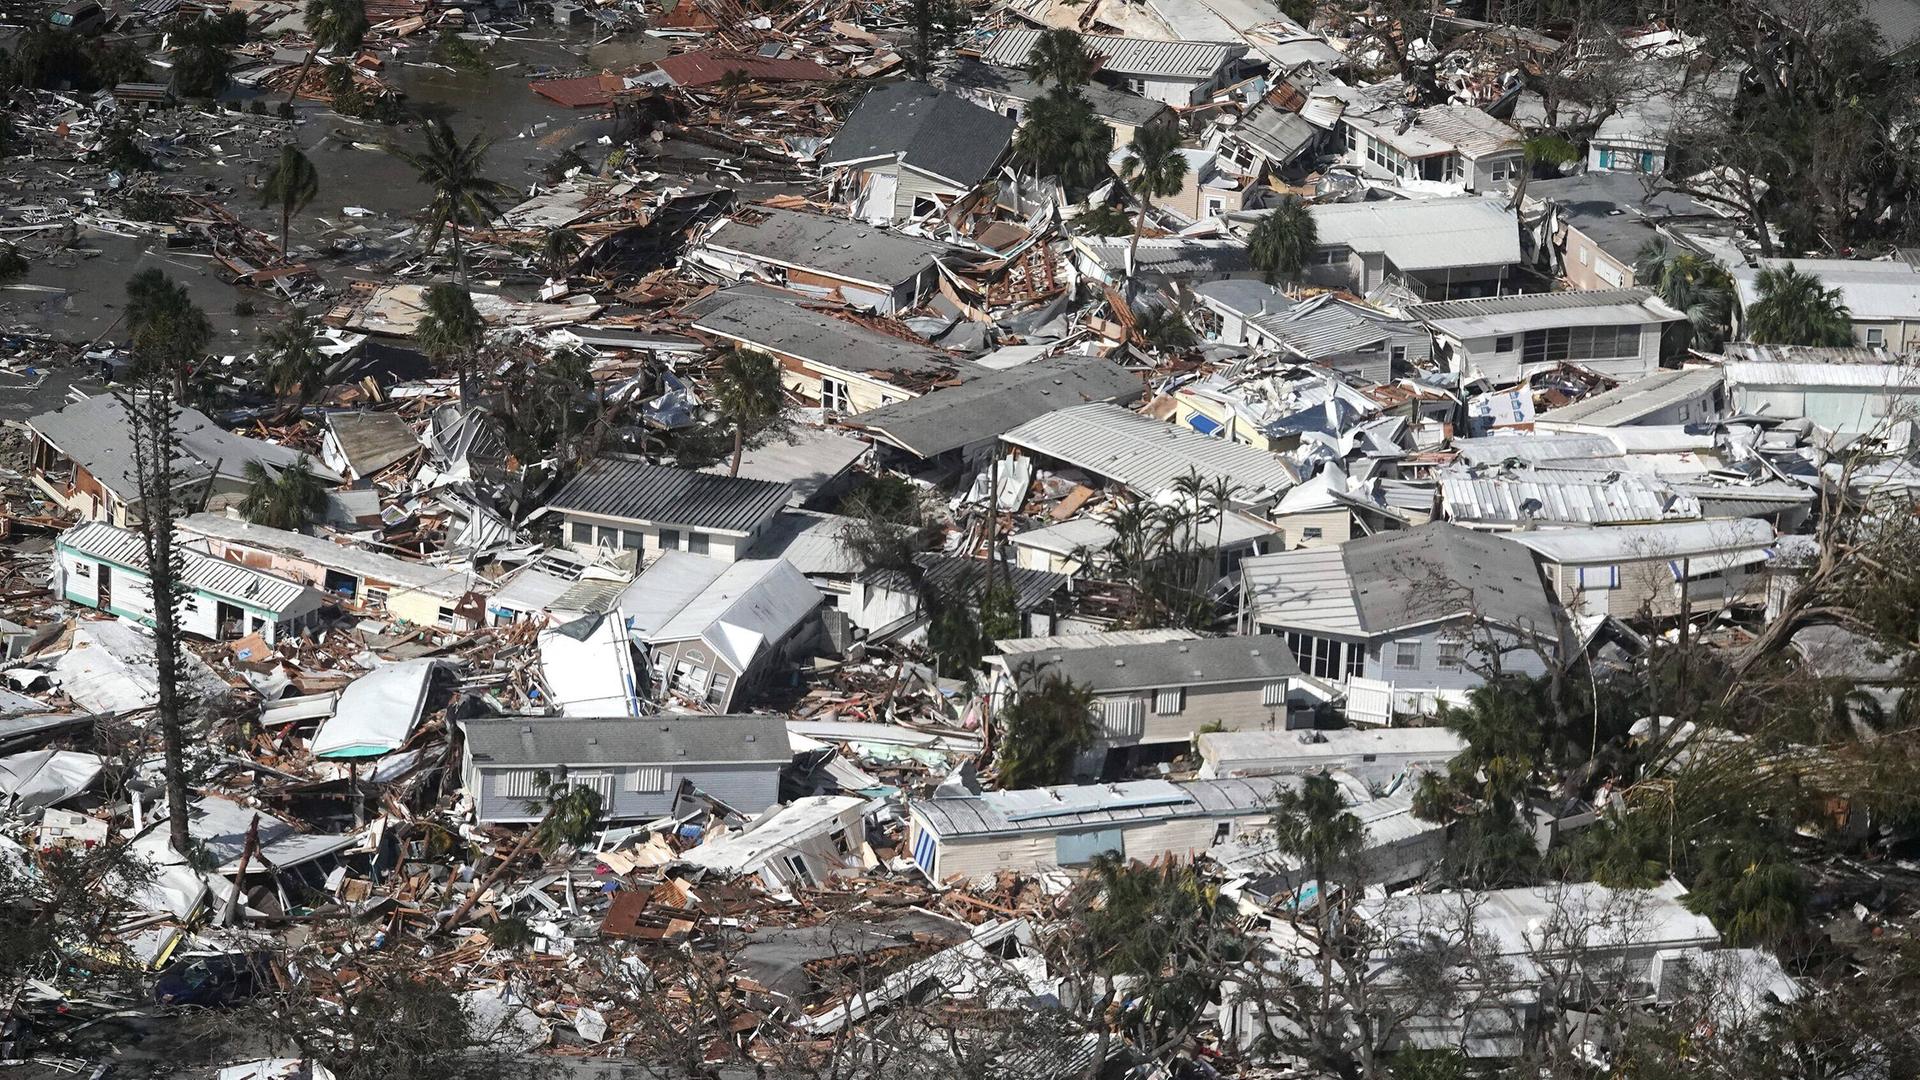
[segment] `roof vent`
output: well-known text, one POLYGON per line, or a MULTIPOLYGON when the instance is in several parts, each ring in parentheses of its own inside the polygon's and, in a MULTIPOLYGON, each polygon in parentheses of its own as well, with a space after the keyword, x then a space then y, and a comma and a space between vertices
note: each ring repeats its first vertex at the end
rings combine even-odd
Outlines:
POLYGON ((683 747, 676 750, 676 755, 683 757, 686 755, 686 751, 683 747))
POLYGON ((1254 657, 1258 657, 1262 655, 1260 649, 1256 648, 1250 650, 1250 655, 1254 657))
POLYGON ((585 740, 587 745, 594 746, 598 746, 598 739, 594 736, 590 736, 585 740))
POLYGON ((753 743, 757 741, 757 735, 753 733, 749 733, 744 736, 744 741, 748 743, 753 743))
POLYGON ((1178 651, 1181 653, 1185 653, 1189 652, 1189 645, 1183 643, 1178 646, 1178 651))
POLYGON ((659 731, 666 732, 670 730, 669 725, 665 724, 661 724, 659 727, 659 731))
POLYGON ((522 725, 521 730, 520 728, 522 734, 531 734, 534 728, 530 725, 522 725))
POLYGON ((1125 660, 1117 657, 1113 662, 1113 666, 1116 668, 1121 668, 1125 666, 1125 660))

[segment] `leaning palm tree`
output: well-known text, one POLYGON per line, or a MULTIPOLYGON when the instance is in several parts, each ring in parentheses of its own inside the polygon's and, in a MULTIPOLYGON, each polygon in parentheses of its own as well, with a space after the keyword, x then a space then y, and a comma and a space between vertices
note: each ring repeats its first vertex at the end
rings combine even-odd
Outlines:
POLYGON ((1646 242, 1638 253, 1634 269, 1636 282, 1652 289, 1665 303, 1686 315, 1686 322, 1682 324, 1686 347, 1714 350, 1724 341, 1731 309, 1733 289, 1731 278, 1723 268, 1711 260, 1657 239, 1646 242))
POLYGON ((1148 212, 1153 199, 1177 194, 1183 187, 1188 171, 1188 162, 1182 151, 1178 132, 1170 128, 1148 127, 1138 130, 1120 165, 1120 175, 1139 203, 1136 225, 1128 250, 1127 270, 1130 277, 1136 272, 1138 244, 1144 231, 1148 212))
POLYGON ((1042 32, 1031 49, 1026 71, 1035 81, 1051 85, 1057 90, 1067 90, 1088 84, 1099 61, 1087 50, 1083 38, 1072 29, 1054 28, 1042 32))
POLYGON ((317 391, 325 373, 324 359, 320 350, 317 322, 303 306, 294 310, 286 322, 268 331, 264 337, 266 351, 262 374, 267 389, 276 396, 285 397, 297 394, 297 404, 303 406, 317 391))
POLYGON ((731 119, 737 110, 739 96, 752 85, 752 77, 745 69, 735 68, 724 72, 715 87, 724 97, 727 104, 726 115, 731 119))
POLYGON ((1755 282, 1757 298, 1747 311, 1748 338, 1757 343, 1820 346, 1847 346, 1853 344, 1851 313, 1838 289, 1826 288, 1816 275, 1799 271, 1790 262, 1781 267, 1762 269, 1755 282))
POLYGON ((551 856, 562 849, 583 844, 591 835, 605 808, 599 792, 587 786, 570 784, 564 777, 556 779, 543 772, 534 778, 546 790, 543 797, 526 801, 526 811, 540 816, 534 826, 525 831, 515 845, 462 900, 455 910, 432 928, 435 934, 457 927, 463 921, 479 899, 490 891, 508 869, 536 845, 543 856, 551 856))
POLYGON ((319 51, 329 49, 337 51, 357 49, 364 39, 369 26, 363 0, 309 0, 304 15, 305 26, 315 41, 293 83, 287 101, 290 105, 297 96, 319 51))
POLYGON ((1254 268, 1260 270, 1267 284, 1298 282, 1318 247, 1316 220, 1304 202, 1290 195, 1278 206, 1267 212, 1257 221, 1248 238, 1249 259, 1254 268))
POLYGON ((472 366, 484 335, 484 328, 467 289, 443 283, 429 287, 424 298, 425 311, 414 336, 430 358, 437 363, 453 362, 458 376, 462 403, 471 403, 473 399, 472 366))
POLYGON ((416 169, 419 181, 433 191, 427 210, 430 225, 425 248, 431 253, 443 234, 450 231, 457 277, 463 284, 467 278, 460 233, 463 225, 477 226, 500 212, 495 200, 509 193, 508 186, 483 175, 485 156, 494 140, 477 136, 462 144, 446 121, 434 121, 426 127, 426 145, 419 153, 390 146, 386 149, 416 169))
POLYGON ((290 220, 292 215, 304 209, 319 193, 319 177, 313 163, 292 143, 283 144, 273 169, 268 175, 261 189, 261 205, 265 207, 278 203, 282 218, 282 241, 281 262, 290 261, 290 220))
POLYGON ((719 414, 731 427, 733 446, 728 476, 737 476, 742 458, 746 429, 757 427, 780 415, 785 405, 778 365, 768 353, 738 348, 728 350, 721 358, 710 384, 710 398, 719 414))
POLYGON ((244 471, 249 486, 240 506, 241 514, 253 524, 296 532, 304 529, 326 504, 326 487, 311 471, 306 458, 302 456, 290 467, 273 473, 257 462, 249 462, 244 471))

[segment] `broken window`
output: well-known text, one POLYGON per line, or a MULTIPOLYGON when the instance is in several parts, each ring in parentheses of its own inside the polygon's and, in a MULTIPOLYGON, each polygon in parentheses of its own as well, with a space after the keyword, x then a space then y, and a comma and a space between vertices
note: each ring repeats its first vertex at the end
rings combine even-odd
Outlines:
POLYGON ((850 414, 852 410, 850 388, 845 380, 828 377, 823 377, 821 383, 821 403, 824 410, 830 413, 850 414))
POLYGON ((705 700, 708 705, 719 707, 725 703, 730 689, 731 677, 725 673, 716 670, 713 674, 705 700))

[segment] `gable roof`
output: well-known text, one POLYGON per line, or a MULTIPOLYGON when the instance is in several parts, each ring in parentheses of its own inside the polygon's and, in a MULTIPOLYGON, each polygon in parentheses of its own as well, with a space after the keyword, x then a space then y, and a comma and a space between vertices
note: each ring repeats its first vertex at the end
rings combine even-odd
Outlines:
MULTIPOLYGON (((1219 41, 1169 41, 1117 35, 1081 34, 1080 38, 1088 52, 1101 60, 1100 71, 1123 75, 1204 81, 1249 50, 1245 44, 1219 41)), ((1014 27, 1000 30, 981 54, 984 63, 1023 69, 1043 31, 1034 28, 1014 27)))
MULTIPOLYGON (((317 591, 300 582, 186 548, 178 548, 182 563, 181 582, 194 591, 243 602, 257 610, 279 613, 288 610, 312 594, 318 607, 317 591)), ((99 521, 80 524, 58 535, 57 544, 81 555, 114 563, 145 574, 148 566, 144 541, 140 534, 99 521)))
POLYGON ((514 717, 463 721, 468 753, 479 766, 523 766, 658 764, 772 764, 788 762, 792 757, 783 716, 733 715, 706 716, 663 714, 644 718, 514 717))
POLYGON ((890 335, 802 304, 798 295, 775 295, 736 288, 713 294, 693 323, 694 329, 818 365, 863 374, 911 390, 953 376, 959 369, 959 360, 933 346, 890 335))
POLYGON ((1112 404, 1087 404, 1046 413, 1005 433, 1003 441, 1072 465, 1150 496, 1166 491, 1191 469, 1208 481, 1224 478, 1240 486, 1234 500, 1250 505, 1270 501, 1297 481, 1286 459, 1253 446, 1206 437, 1188 429, 1146 417, 1112 404))
POLYGON ((1450 335, 1465 339, 1537 329, 1592 325, 1669 323, 1686 317, 1664 303, 1650 288, 1631 288, 1530 293, 1414 304, 1406 308, 1406 314, 1450 335))
POLYGON ((985 179, 1008 146, 1016 126, 1013 120, 952 94, 912 80, 879 84, 862 98, 832 140, 823 165, 831 167, 881 159, 895 160, 968 189, 985 179))
MULTIPOLYGON (((1308 209, 1315 223, 1319 247, 1341 246, 1360 252, 1380 252, 1402 271, 1424 271, 1454 267, 1502 265, 1521 261, 1518 214, 1501 198, 1439 198, 1311 205, 1308 209)), ((1241 220, 1254 220, 1258 214, 1247 214, 1241 220)))
MULTIPOLYGON (((27 424, 125 502, 138 503, 138 482, 135 472, 131 426, 120 400, 104 393, 31 418, 27 424)), ((216 474, 227 480, 244 480, 246 465, 253 461, 276 471, 292 467, 303 455, 290 447, 230 434, 197 409, 175 406, 174 428, 183 456, 173 464, 178 484, 201 482, 216 474)), ((316 460, 309 460, 309 468, 323 479, 340 479, 316 460)))
POLYGON ((716 475, 622 458, 599 457, 572 480, 542 509, 575 512, 627 520, 745 533, 750 531, 785 506, 792 491, 784 484, 716 475))
POLYGON ((1034 677, 1054 674, 1097 693, 1135 690, 1283 680, 1301 674, 1295 660, 1282 639, 1266 634, 1152 643, 1121 644, 1029 654, 1025 659, 1035 662, 1034 677))
POLYGON ((840 218, 755 205, 718 222, 702 242, 703 246, 890 290, 930 268, 937 257, 955 251, 947 245, 840 218))
POLYGON ((887 442, 924 458, 993 438, 1029 420, 1065 406, 1097 402, 1131 402, 1145 391, 1141 377, 1101 358, 1061 355, 982 375, 959 385, 869 411, 843 423, 870 432, 887 442))
POLYGON ((1264 100, 1239 119, 1225 134, 1225 139, 1238 139, 1262 153, 1273 163, 1285 164, 1302 152, 1318 135, 1318 129, 1297 113, 1264 100))

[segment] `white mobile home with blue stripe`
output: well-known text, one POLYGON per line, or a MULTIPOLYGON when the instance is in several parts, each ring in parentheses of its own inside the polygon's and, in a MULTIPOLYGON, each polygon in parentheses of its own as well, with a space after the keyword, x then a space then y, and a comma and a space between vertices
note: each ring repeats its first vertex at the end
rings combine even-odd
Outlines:
POLYGON ((965 797, 922 800, 909 803, 909 846, 918 867, 934 882, 1011 870, 1024 873, 1051 867, 1078 867, 1107 851, 1143 863, 1166 856, 1190 858, 1229 838, 1267 827, 1277 787, 1296 782, 1283 779, 1176 782, 1152 780, 991 792, 965 797))

